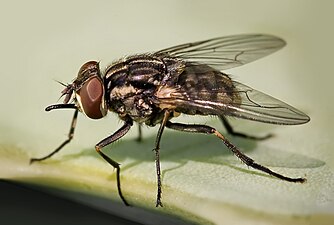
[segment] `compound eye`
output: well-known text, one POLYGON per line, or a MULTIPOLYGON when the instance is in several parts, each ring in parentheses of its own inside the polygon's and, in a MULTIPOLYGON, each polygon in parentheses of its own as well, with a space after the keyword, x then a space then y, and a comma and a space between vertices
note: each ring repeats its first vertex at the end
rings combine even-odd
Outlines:
POLYGON ((102 82, 96 75, 85 82, 78 92, 83 110, 88 117, 92 119, 99 119, 103 117, 104 116, 102 112, 101 111, 101 107, 103 103, 103 95, 104 89, 102 83, 102 82))

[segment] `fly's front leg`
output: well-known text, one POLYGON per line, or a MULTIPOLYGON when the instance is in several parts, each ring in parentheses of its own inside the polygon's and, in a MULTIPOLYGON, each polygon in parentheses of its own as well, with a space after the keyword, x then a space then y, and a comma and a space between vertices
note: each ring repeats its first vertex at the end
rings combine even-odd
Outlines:
POLYGON ((125 205, 129 206, 128 202, 126 200, 123 195, 121 190, 120 177, 120 164, 113 160, 101 151, 102 148, 114 142, 124 136, 130 129, 133 124, 132 120, 128 119, 122 127, 113 134, 99 142, 95 147, 96 151, 111 165, 116 169, 116 176, 118 193, 120 197, 125 205))
POLYGON ((161 202, 162 192, 161 171, 160 164, 160 156, 159 152, 160 148, 160 142, 164 128, 169 119, 170 113, 167 109, 164 113, 164 116, 159 128, 158 133, 156 138, 155 147, 154 151, 155 151, 156 172, 157 174, 157 186, 158 190, 157 192, 156 207, 160 206, 163 207, 162 200, 161 202))
POLYGON ((68 138, 57 148, 54 151, 47 155, 43 157, 39 158, 31 158, 30 160, 30 164, 32 164, 34 162, 42 161, 47 159, 51 157, 58 152, 73 139, 75 129, 77 120, 78 112, 78 110, 74 105, 70 104, 60 104, 58 105, 53 105, 47 108, 46 107, 46 111, 49 111, 53 109, 62 108, 75 108, 75 110, 71 124, 70 129, 68 136, 68 138))
POLYGON ((236 136, 249 139, 258 140, 264 140, 269 138, 273 136, 272 134, 269 134, 265 136, 261 137, 253 136, 246 134, 234 131, 234 130, 230 124, 225 116, 219 116, 220 119, 226 129, 228 133, 234 136, 236 136))
POLYGON ((176 130, 188 132, 199 133, 212 134, 214 135, 223 141, 223 142, 233 154, 239 158, 242 162, 251 167, 255 169, 259 170, 276 177, 280 179, 285 180, 291 182, 297 182, 302 183, 306 181, 306 179, 304 178, 291 178, 277 173, 273 171, 266 167, 256 163, 254 160, 247 156, 243 153, 234 145, 230 142, 219 132, 216 129, 209 126, 203 125, 192 125, 177 123, 173 123, 169 121, 166 123, 166 127, 176 130))

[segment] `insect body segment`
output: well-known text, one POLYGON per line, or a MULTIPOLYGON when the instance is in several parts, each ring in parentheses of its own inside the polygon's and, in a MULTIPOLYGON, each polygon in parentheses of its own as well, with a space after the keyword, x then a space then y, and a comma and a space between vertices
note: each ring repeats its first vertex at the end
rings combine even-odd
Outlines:
POLYGON ((306 123, 310 119, 307 115, 291 106, 275 98, 233 80, 220 70, 239 66, 251 62, 274 52, 283 47, 286 43, 281 39, 271 35, 251 34, 245 34, 218 38, 176 46, 156 52, 136 55, 127 57, 113 63, 102 72, 97 61, 89 61, 81 67, 75 80, 66 86, 62 93, 65 103, 48 106, 47 111, 64 108, 75 109, 68 137, 61 145, 52 152, 44 157, 31 159, 31 162, 41 161, 51 157, 72 140, 79 110, 92 119, 99 119, 104 117, 108 111, 115 112, 124 123, 121 128, 98 143, 95 147, 100 156, 116 169, 117 186, 119 196, 125 204, 129 205, 121 191, 120 172, 120 165, 102 152, 102 148, 123 137, 130 129, 134 122, 151 126, 159 125, 159 129, 154 147, 157 176, 157 195, 156 206, 162 206, 162 185, 160 165, 160 143, 165 127, 179 131, 197 133, 212 134, 221 140, 228 149, 246 165, 286 181, 295 182, 304 182, 305 178, 291 178, 277 173, 257 163, 243 153, 238 147, 234 145, 215 128, 199 124, 185 124, 172 122, 172 118, 182 113, 190 115, 215 115, 220 118, 228 133, 237 136, 257 140, 261 140, 272 136, 258 137, 244 134, 233 130, 226 117, 230 116, 262 122, 283 125, 293 125, 306 123))
POLYGON ((186 64, 186 69, 180 74, 172 85, 164 86, 156 93, 159 104, 168 105, 176 111, 187 114, 193 115, 197 114, 202 115, 220 115, 225 109, 227 114, 227 109, 225 106, 232 104, 237 106, 241 104, 240 96, 231 79, 225 74, 206 65, 198 65, 186 64), (219 107, 220 112, 216 111, 214 107, 210 107, 209 103, 213 103, 215 102, 221 102, 220 109, 219 107))

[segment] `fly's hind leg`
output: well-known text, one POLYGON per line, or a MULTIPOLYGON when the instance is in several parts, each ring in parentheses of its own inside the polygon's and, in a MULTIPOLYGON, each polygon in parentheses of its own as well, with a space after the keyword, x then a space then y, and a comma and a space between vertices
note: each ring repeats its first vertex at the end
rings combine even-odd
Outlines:
POLYGON ((234 145, 230 142, 219 132, 216 129, 209 126, 203 125, 194 125, 177 123, 173 123, 169 121, 166 123, 166 127, 176 130, 195 133, 213 134, 214 135, 223 141, 223 142, 230 151, 244 163, 248 166, 252 167, 253 168, 264 172, 280 179, 291 182, 297 182, 302 183, 306 181, 306 179, 304 178, 291 178, 277 173, 273 171, 266 167, 256 163, 255 161, 243 153, 234 145))
POLYGON ((220 119, 226 129, 226 131, 230 134, 234 136, 250 139, 255 140, 264 140, 269 138, 273 136, 272 134, 269 134, 265 136, 261 137, 254 136, 238 132, 234 131, 234 130, 230 124, 225 116, 219 116, 220 119))

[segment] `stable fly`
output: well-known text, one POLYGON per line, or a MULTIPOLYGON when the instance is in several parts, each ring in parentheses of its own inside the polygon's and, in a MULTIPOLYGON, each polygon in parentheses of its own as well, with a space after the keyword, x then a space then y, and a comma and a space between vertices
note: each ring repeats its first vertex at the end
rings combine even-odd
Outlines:
POLYGON ((96 144, 95 148, 98 154, 116 169, 116 173, 118 193, 125 205, 129 205, 122 193, 120 179, 120 165, 100 150, 106 146, 123 137, 130 129, 135 122, 149 126, 159 126, 154 148, 157 179, 157 191, 156 206, 162 206, 162 189, 159 153, 160 147, 160 141, 165 128, 186 132, 196 133, 211 134, 219 138, 232 153, 248 166, 289 182, 304 182, 306 178, 291 178, 275 172, 266 167, 259 164, 245 154, 214 127, 198 124, 188 124, 172 122, 173 118, 181 114, 196 115, 217 115, 229 134, 252 139, 265 139, 271 136, 257 137, 235 132, 226 117, 234 117, 267 123, 282 125, 294 125, 307 123, 310 119, 307 115, 291 106, 277 99, 231 79, 223 70, 243 65, 258 59, 279 50, 286 44, 284 40, 274 36, 261 34, 243 34, 238 35, 222 37, 180 45, 155 52, 128 56, 116 61, 101 72, 98 61, 89 61, 81 67, 76 78, 72 83, 65 85, 65 89, 61 92, 64 97, 64 103, 47 106, 46 111, 57 109, 75 109, 68 138, 54 151, 42 158, 32 158, 30 162, 42 161, 49 158, 60 150, 72 140, 79 110, 91 119, 99 119, 105 117, 108 111, 115 112, 124 123, 122 127, 111 135, 96 144))

